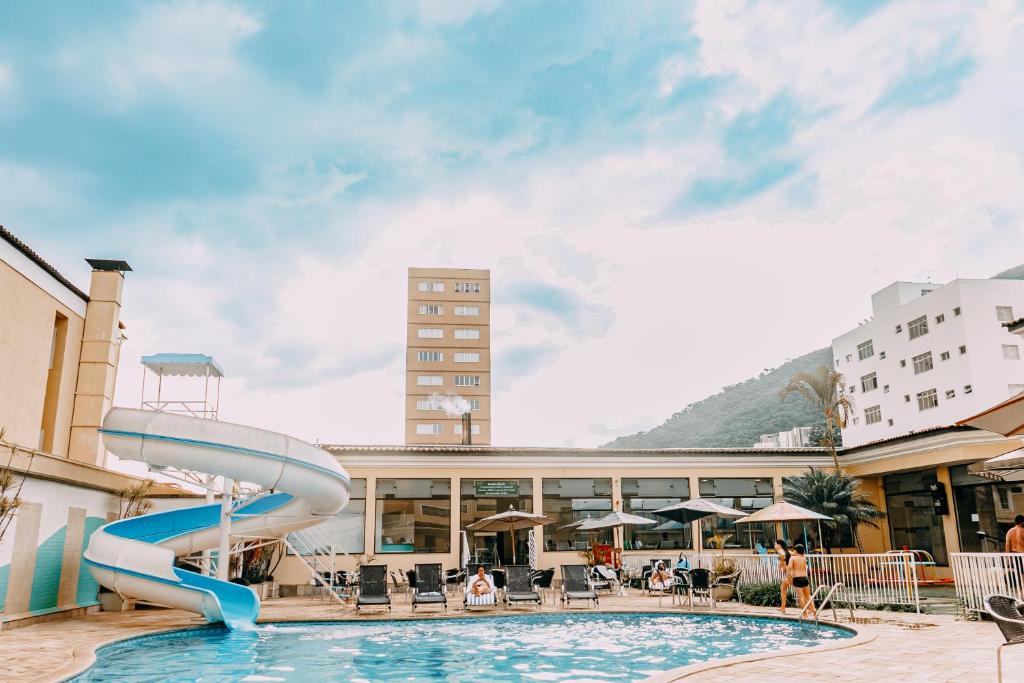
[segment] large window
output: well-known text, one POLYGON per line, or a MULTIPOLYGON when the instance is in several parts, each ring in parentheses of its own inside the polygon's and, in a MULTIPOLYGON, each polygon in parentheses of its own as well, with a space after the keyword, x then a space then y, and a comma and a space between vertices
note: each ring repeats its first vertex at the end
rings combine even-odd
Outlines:
POLYGON ((443 377, 434 375, 421 375, 417 377, 417 386, 439 386, 443 385, 443 377))
POLYGON ((857 345, 858 354, 859 360, 864 360, 874 355, 873 344, 873 340, 867 340, 867 341, 857 345))
POLYGON ((451 520, 450 479, 378 479, 376 483, 376 553, 418 552, 423 553, 445 553, 450 551, 450 526, 451 520))
POLYGON ((474 363, 480 361, 480 354, 477 352, 454 352, 454 361, 457 363, 474 363))
POLYGON ((455 305, 455 316, 480 316, 480 307, 475 305, 455 305))
POLYGON ((916 394, 919 411, 922 411, 937 407, 938 403, 936 389, 930 389, 916 394))
POLYGON ((417 332, 419 338, 436 339, 440 339, 444 337, 444 330, 441 328, 420 328, 417 332))
POLYGON ((461 340, 476 340, 480 339, 480 329, 459 328, 454 330, 454 338, 461 340))
POLYGON ((997 320, 1003 322, 1010 322, 1014 320, 1013 310, 1011 306, 996 306, 996 310, 997 320))
POLYGON ((929 485, 937 481, 934 470, 888 475, 883 478, 886 495, 886 502, 892 547, 898 549, 924 550, 932 554, 939 565, 947 565, 947 559, 943 531, 943 519, 935 514, 933 500, 929 485))
MULTIPOLYGON (((719 504, 749 513, 753 513, 773 503, 773 487, 771 478, 700 478, 699 483, 701 498, 707 498, 719 504)), ((713 516, 704 518, 701 525, 704 548, 712 547, 710 538, 716 534, 727 535, 725 548, 750 548, 759 544, 768 548, 774 543, 775 535, 774 523, 736 525, 731 518, 713 516)))
POLYGON ((689 549, 693 548, 692 537, 692 524, 688 523, 683 524, 653 515, 651 511, 690 499, 689 482, 688 478, 632 479, 623 478, 621 484, 622 488, 623 508, 625 512, 655 520, 657 524, 646 526, 625 526, 625 549, 689 549))
POLYGON ((480 386, 480 376, 456 375, 455 378, 454 385, 458 387, 480 386))
POLYGON ((444 356, 442 351, 417 351, 417 361, 422 362, 439 362, 443 361, 444 356))
POLYGON ((1019 346, 1014 344, 1003 344, 1002 349, 1003 359, 1008 360, 1020 360, 1020 353, 1019 346))
POLYGON ((933 361, 932 354, 930 351, 925 353, 914 356, 912 360, 915 374, 920 374, 929 371, 933 369, 933 361))
MULTIPOLYGON (((366 479, 351 479, 351 497, 347 506, 331 518, 316 525, 316 534, 307 538, 315 538, 334 548, 335 553, 359 554, 365 552, 364 545, 366 479)), ((291 542, 302 552, 306 552, 303 542, 296 537, 289 536, 291 542)), ((329 552, 329 548, 323 547, 320 550, 329 552)), ((289 548, 288 554, 293 554, 289 548)))
POLYGON ((423 292, 430 292, 439 293, 444 291, 444 283, 436 281, 432 282, 425 281, 418 284, 418 291, 423 292))
POLYGON ((874 424, 882 421, 880 406, 876 405, 865 409, 865 424, 874 424))
POLYGON ((873 372, 860 378, 861 387, 863 392, 867 392, 878 388, 877 374, 873 372))
MULTIPOLYGON (((508 510, 510 506, 517 510, 533 512, 533 479, 494 480, 472 479, 462 479, 460 483, 460 527, 464 529, 471 524, 491 515, 508 510)), ((479 532, 467 530, 470 551, 474 562, 499 563, 512 563, 512 536, 515 536, 517 561, 524 561, 528 556, 528 530, 518 530, 511 536, 507 531, 479 532)))
POLYGON ((442 315, 444 311, 443 305, 435 304, 423 304, 419 306, 418 311, 420 315, 442 315))
POLYGON ((542 484, 543 506, 543 513, 556 521, 544 527, 545 546, 547 550, 556 550, 565 551, 586 549, 592 542, 610 543, 612 538, 611 530, 603 530, 591 532, 577 532, 573 529, 559 529, 559 527, 588 518, 598 518, 612 512, 612 479, 544 479, 542 484))
POLYGON ((950 466, 950 471, 961 550, 965 552, 980 552, 1003 551, 1006 532, 1013 526, 1014 515, 1024 513, 1024 484, 1000 484, 969 473, 968 465, 950 466))
POLYGON ((909 337, 911 340, 922 336, 928 334, 928 321, 927 316, 922 316, 909 322, 908 327, 909 337))

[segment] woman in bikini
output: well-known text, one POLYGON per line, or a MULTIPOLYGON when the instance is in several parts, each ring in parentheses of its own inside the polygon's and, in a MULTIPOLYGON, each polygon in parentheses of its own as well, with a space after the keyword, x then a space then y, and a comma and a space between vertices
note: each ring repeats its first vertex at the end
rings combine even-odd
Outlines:
POLYGON ((478 566, 476 575, 469 581, 469 592, 474 596, 480 596, 485 595, 491 592, 491 585, 488 579, 483 566, 478 566))
MULTIPOLYGON (((793 587, 794 587, 802 611, 811 600, 810 585, 808 577, 807 566, 807 560, 804 554, 806 548, 801 544, 796 544, 793 549, 794 552, 790 558, 788 565, 793 587)), ((812 603, 810 606, 810 616, 816 616, 816 608, 812 603)))
POLYGON ((780 568, 783 576, 780 587, 781 593, 780 612, 785 615, 787 606, 789 589, 791 585, 791 580, 789 574, 789 562, 791 555, 786 540, 779 539, 775 541, 775 551, 777 555, 780 568))
POLYGON ((674 581, 674 576, 667 568, 664 563, 659 561, 656 566, 649 579, 651 588, 657 590, 665 590, 669 588, 674 581))

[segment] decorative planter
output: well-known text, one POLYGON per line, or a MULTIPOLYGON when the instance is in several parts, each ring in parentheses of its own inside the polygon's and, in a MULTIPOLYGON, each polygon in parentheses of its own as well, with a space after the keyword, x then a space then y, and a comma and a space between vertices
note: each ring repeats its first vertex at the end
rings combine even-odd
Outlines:
POLYGON ((734 594, 734 587, 730 585, 721 585, 714 588, 714 597, 716 602, 725 602, 731 600, 734 594))

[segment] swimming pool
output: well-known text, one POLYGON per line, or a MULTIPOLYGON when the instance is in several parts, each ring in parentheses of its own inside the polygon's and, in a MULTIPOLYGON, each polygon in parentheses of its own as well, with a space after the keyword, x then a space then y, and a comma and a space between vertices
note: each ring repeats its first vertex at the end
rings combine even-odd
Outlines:
POLYGON ((247 632, 208 627, 132 639, 100 648, 95 665, 74 681, 302 681, 306 683, 400 681, 633 681, 686 664, 746 654, 814 646, 854 636, 849 630, 826 626, 800 626, 794 622, 752 617, 654 613, 560 613, 513 616, 434 620, 315 622, 262 624, 247 632))

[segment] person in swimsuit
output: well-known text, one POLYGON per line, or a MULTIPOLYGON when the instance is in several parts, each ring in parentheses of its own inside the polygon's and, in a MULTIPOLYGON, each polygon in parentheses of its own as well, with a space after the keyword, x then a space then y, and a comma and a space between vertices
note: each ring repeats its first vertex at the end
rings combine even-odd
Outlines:
POLYGON ((1005 553, 1024 553, 1024 515, 1017 515, 1014 520, 1014 525, 1008 532, 1005 539, 1005 553))
POLYGON ((662 561, 659 561, 651 575, 649 580, 651 588, 657 590, 664 590, 671 586, 675 578, 662 561))
MULTIPOLYGON (((796 544, 793 548, 793 553, 790 558, 788 564, 789 573, 792 583, 792 585, 796 592, 801 609, 802 611, 811 599, 810 586, 807 569, 807 560, 804 554, 806 548, 801 544, 796 544)), ((816 609, 813 604, 810 607, 810 616, 816 616, 816 609)))
POLYGON ((469 591, 472 595, 477 596, 485 595, 491 592, 491 585, 488 580, 483 566, 478 566, 476 575, 470 580, 469 591))
POLYGON ((786 540, 780 539, 775 541, 775 551, 778 556, 779 565, 783 575, 780 587, 781 595, 780 612, 785 615, 788 599, 788 595, 791 583, 788 571, 788 566, 791 555, 786 540))

